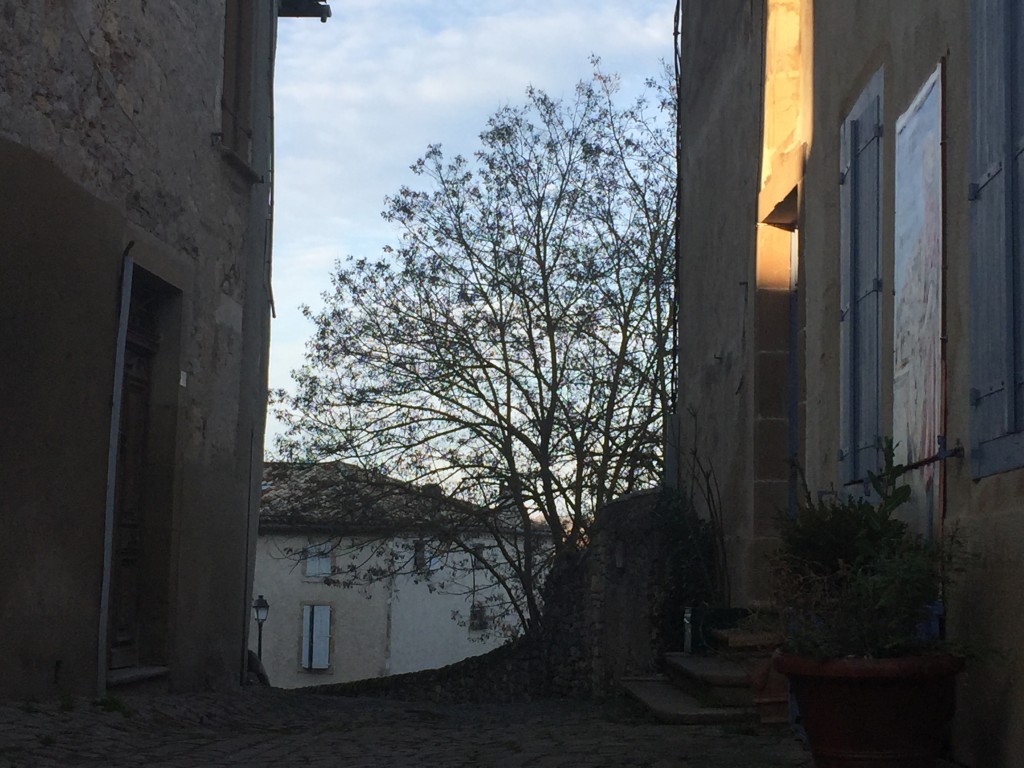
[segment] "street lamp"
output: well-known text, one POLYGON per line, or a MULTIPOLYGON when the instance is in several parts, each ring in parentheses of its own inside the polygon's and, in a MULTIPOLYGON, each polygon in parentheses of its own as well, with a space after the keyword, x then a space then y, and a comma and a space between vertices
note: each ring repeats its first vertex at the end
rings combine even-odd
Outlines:
POLYGON ((257 656, 262 661, 262 639, 263 625, 268 616, 269 608, 269 604, 261 593, 253 602, 252 607, 255 619, 258 626, 258 637, 257 656))

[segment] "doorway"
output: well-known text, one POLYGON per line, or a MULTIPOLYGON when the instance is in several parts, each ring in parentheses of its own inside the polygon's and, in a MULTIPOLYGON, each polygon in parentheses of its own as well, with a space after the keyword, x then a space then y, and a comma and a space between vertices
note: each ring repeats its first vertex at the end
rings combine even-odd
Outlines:
POLYGON ((115 477, 107 634, 107 668, 112 671, 144 667, 163 667, 168 659, 171 594, 171 565, 177 382, 174 376, 178 361, 177 330, 180 326, 179 293, 149 273, 135 266, 133 273, 124 348, 115 477))

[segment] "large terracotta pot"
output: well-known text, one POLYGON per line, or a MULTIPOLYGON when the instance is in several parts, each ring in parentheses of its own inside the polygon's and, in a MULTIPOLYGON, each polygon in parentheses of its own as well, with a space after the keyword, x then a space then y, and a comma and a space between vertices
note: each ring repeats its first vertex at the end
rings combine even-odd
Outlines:
POLYGON ((797 702, 817 768, 932 768, 944 749, 954 709, 954 678, 963 667, 963 659, 950 655, 938 655, 885 659, 848 658, 823 661, 780 653, 775 656, 775 668, 788 677, 797 702))

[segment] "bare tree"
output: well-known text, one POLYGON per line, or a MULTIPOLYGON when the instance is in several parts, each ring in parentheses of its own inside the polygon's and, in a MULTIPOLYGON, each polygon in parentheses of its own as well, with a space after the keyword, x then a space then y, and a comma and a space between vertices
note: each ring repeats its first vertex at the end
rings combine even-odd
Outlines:
POLYGON ((660 473, 663 415, 669 407, 668 372, 675 188, 672 88, 650 81, 644 95, 624 109, 616 106, 617 78, 603 74, 595 58, 593 79, 577 86, 574 100, 562 102, 530 87, 525 105, 503 107, 489 120, 474 158, 446 158, 436 144, 412 167, 425 189, 405 187, 386 201, 385 219, 399 226, 400 240, 377 260, 353 260, 337 266, 323 311, 305 310, 316 326, 304 367, 294 373, 295 393, 277 392, 276 402, 289 430, 277 446, 288 458, 341 458, 406 481, 439 485, 448 494, 492 513, 479 521, 497 541, 506 540, 510 517, 515 521, 519 610, 528 628, 540 625, 539 580, 545 561, 536 554, 535 525, 544 525, 555 552, 582 546, 595 509, 613 497, 656 483, 660 473))

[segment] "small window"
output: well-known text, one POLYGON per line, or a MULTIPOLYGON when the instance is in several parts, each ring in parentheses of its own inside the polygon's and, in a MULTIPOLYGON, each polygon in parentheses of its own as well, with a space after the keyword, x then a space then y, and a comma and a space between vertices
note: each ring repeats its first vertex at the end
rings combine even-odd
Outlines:
POLYGON ((327 670, 330 665, 331 615, 331 606, 322 605, 303 605, 302 645, 301 662, 302 668, 306 670, 327 670))
POLYGON ((304 573, 307 578, 321 578, 332 575, 332 555, 330 542, 315 543, 303 548, 302 556, 304 563, 304 573))
POLYGON ((423 541, 416 541, 414 545, 414 567, 417 573, 425 573, 427 566, 425 544, 423 541))
POLYGON ((471 607, 470 614, 469 629, 472 631, 483 631, 490 628, 490 619, 489 612, 486 605, 482 603, 474 603, 471 607))
POLYGON ((482 544, 476 544, 472 549, 472 566, 474 570, 483 570, 485 567, 485 546, 482 544))

